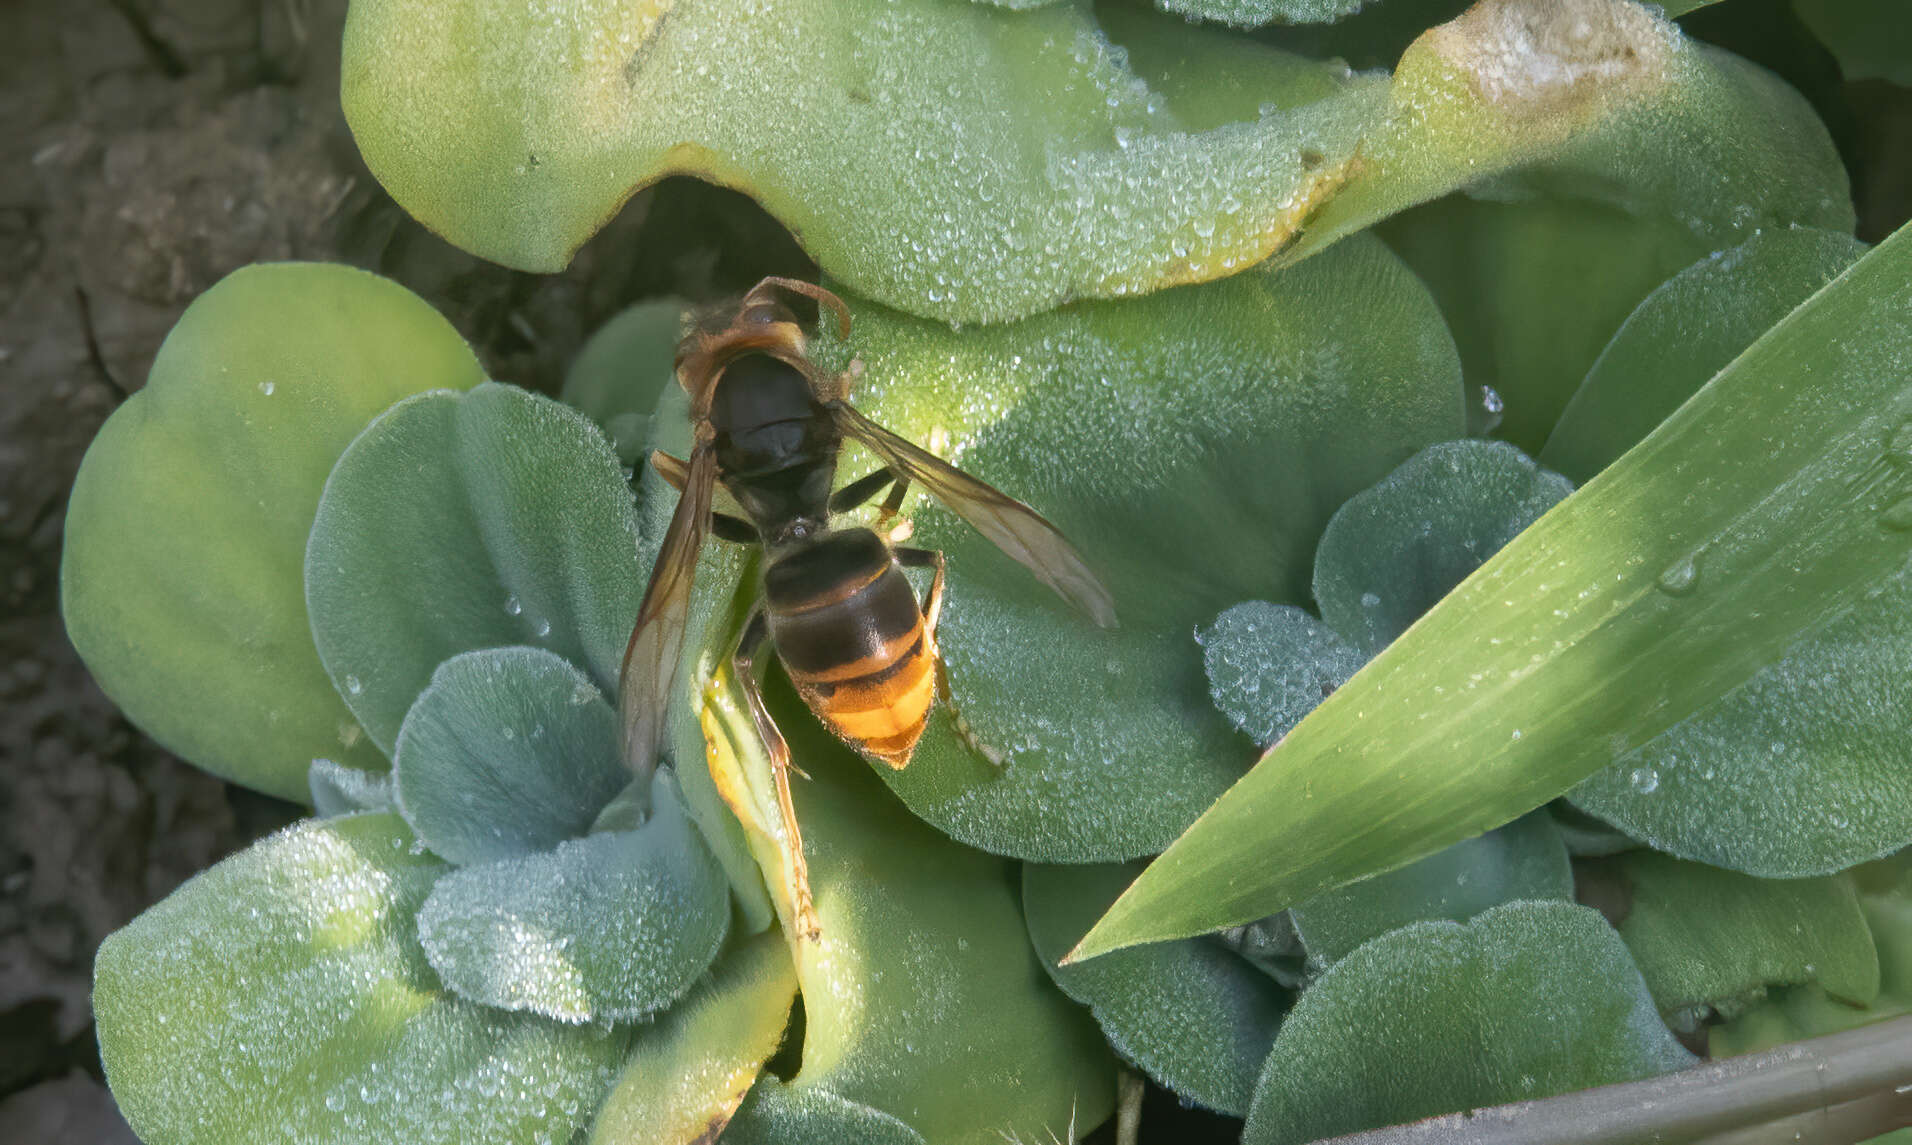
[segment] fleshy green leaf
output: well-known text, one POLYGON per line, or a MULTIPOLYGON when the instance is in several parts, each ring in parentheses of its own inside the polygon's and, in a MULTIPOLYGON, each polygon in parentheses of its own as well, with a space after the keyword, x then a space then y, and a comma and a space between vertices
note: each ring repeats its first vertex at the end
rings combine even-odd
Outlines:
MULTIPOLYGON (((948 554, 948 594, 937 639, 965 731, 939 706, 909 768, 884 777, 916 812, 955 838, 992 851, 1048 861, 1124 860, 1162 848, 1237 776, 1250 754, 1209 702, 1193 628, 1241 599, 1306 600, 1313 544, 1334 509, 1421 446, 1459 433, 1463 414, 1451 345, 1420 286, 1375 242, 1366 239, 1282 274, 1255 273, 1126 302, 1087 303, 1015 324, 959 333, 870 306, 857 306, 852 345, 867 369, 854 400, 875 420, 938 451, 1047 516, 1077 545, 1113 593, 1121 627, 1098 631, 988 542, 925 496, 908 503, 917 543, 948 554)), ((860 448, 845 452, 845 481, 867 472, 860 448)), ((833 345, 818 355, 840 367, 849 354, 833 345)))
MULTIPOLYGON (((794 760, 815 778, 792 783, 821 937, 793 942, 806 1020, 801 1070, 789 1083, 793 1091, 820 1091, 885 1113, 936 1143, 1000 1145, 1004 1133, 1035 1141, 1101 1122, 1113 1105, 1114 1064, 1092 1021, 1051 985, 1027 941, 1011 863, 952 843, 907 813, 870 773, 870 766, 823 731, 776 673, 768 687, 771 713, 789 741, 794 760)), ((750 830, 789 933, 794 906, 781 857, 769 765, 726 669, 706 689, 701 713, 719 783, 750 830)))
POLYGON ((589 677, 556 654, 540 648, 517 646, 462 653, 440 664, 407 715, 398 738, 395 778, 400 808, 427 848, 460 866, 526 856, 583 835, 603 809, 632 779, 619 758, 617 717, 589 677))
POLYGON ((1892 0, 1793 0, 1792 6, 1801 20, 1836 55, 1845 81, 1881 79, 1912 88, 1912 24, 1907 24, 1903 7, 1892 0))
POLYGON ((642 462, 650 446, 651 416, 663 391, 674 384, 673 360, 685 317, 685 304, 679 299, 658 299, 631 306, 604 323, 581 348, 566 373, 561 399, 589 416, 611 438, 622 462, 630 466, 642 462))
MULTIPOLYGON (((1825 130, 1800 94, 1766 71, 1718 49, 1692 42, 1640 4, 1599 2, 1536 4, 1515 0, 1486 0, 1411 44, 1395 72, 1388 117, 1363 140, 1360 165, 1280 259, 1291 262, 1395 212, 1466 183, 1493 200, 1546 199, 1604 204, 1655 222, 1637 233, 1637 241, 1675 241, 1680 229, 1701 245, 1665 267, 1662 278, 1706 250, 1742 241, 1759 228, 1797 223, 1850 232, 1854 219, 1843 166, 1825 130), (1513 163, 1544 161, 1490 184, 1482 182, 1513 163)), ((1493 279, 1471 283, 1468 271, 1497 265, 1487 249, 1470 245, 1464 266, 1409 258, 1444 301, 1503 297, 1493 279)), ((1559 297, 1578 323, 1589 317, 1572 311, 1575 276, 1593 273, 1585 263, 1567 263, 1541 298, 1559 297)), ((1558 410, 1607 335, 1568 369, 1552 408, 1558 410)), ((1455 323, 1472 382, 1485 382, 1465 325, 1455 323)), ((1609 333, 1658 278, 1612 312, 1609 333)), ((1519 429, 1523 402, 1510 387, 1508 415, 1519 429)), ((1494 333, 1526 343, 1518 318, 1494 333)), ((1499 377, 1524 387, 1540 382, 1510 372, 1499 377)), ((1515 434, 1515 442, 1535 449, 1542 438, 1515 434)), ((1514 292, 1504 297, 1515 308, 1532 300, 1514 292)), ((1548 369, 1545 357, 1523 362, 1548 369)))
POLYGON ((1627 913, 1616 923, 1661 1011, 1668 1014, 1704 1006, 1732 1009, 1770 987, 1813 981, 1829 994, 1855 1006, 1868 1005, 1879 993, 1879 961, 1851 881, 1843 876, 1792 880, 1757 879, 1643 850, 1587 866, 1583 879, 1617 882, 1627 913))
POLYGON ((412 835, 396 815, 376 814, 299 823, 197 876, 101 945, 94 999, 103 1059, 115 1099, 142 1140, 192 1145, 299 1142, 348 1144, 373 1140, 514 1145, 561 1139, 586 1123, 611 1081, 628 1039, 622 1031, 566 1027, 532 1016, 506 1014, 442 993, 416 941, 412 916, 446 866, 412 848, 412 835))
POLYGON ((680 997, 712 962, 725 936, 729 915, 724 874, 685 815, 670 772, 660 770, 652 784, 652 814, 637 830, 600 832, 558 844, 555 850, 463 868, 441 879, 418 914, 419 937, 434 969, 449 987, 468 999, 509 1010, 526 1010, 568 1022, 623 1021, 645 1016, 680 997))
POLYGON ((925 1137, 896 1117, 817 1087, 787 1086, 766 1075, 751 1091, 724 1132, 723 1145, 806 1145, 813 1142, 829 1142, 833 1145, 925 1145, 925 1137))
MULTIPOLYGON (((1693 118, 1697 138, 1722 124, 1704 118, 1743 94, 1670 26, 1634 4, 1594 0, 1552 17, 1552 8, 1490 2, 1487 15, 1438 29, 1409 52, 1396 79, 1343 73, 1331 96, 1293 105, 1282 98, 1287 72, 1270 75, 1273 94, 1219 125, 1205 96, 1185 121, 1172 92, 1153 91, 1106 39, 1088 5, 1055 5, 1018 13, 983 4, 891 4, 873 0, 775 0, 745 12, 708 0, 630 4, 569 0, 555 8, 498 7, 475 0, 360 0, 346 27, 343 100, 358 143, 378 178, 413 215, 478 255, 527 269, 554 270, 638 188, 677 172, 746 190, 791 229, 828 273, 880 302, 946 321, 999 321, 1033 314, 1074 298, 1133 294, 1226 275, 1291 245, 1296 259, 1387 214, 1561 147, 1574 131, 1629 110, 1639 119, 1693 118)), ((1795 159, 1784 139, 1763 143, 1762 152, 1795 159)), ((1160 39, 1196 37, 1157 19, 1160 39)), ((1273 5, 1229 6, 1256 17, 1273 5)))
POLYGON ((1289 913, 1312 964, 1329 966, 1369 940, 1413 922, 1444 920, 1464 922, 1492 907, 1516 900, 1572 899, 1575 885, 1566 849, 1547 814, 1535 812, 1494 831, 1460 843, 1403 868, 1334 890, 1295 905, 1289 913))
POLYGON ((1340 508, 1328 523, 1315 558, 1314 594, 1325 622, 1372 658, 1490 557, 1572 491, 1572 485, 1503 442, 1457 441, 1430 446, 1340 508))
POLYGON ((317 758, 312 761, 308 774, 308 787, 315 814, 321 817, 332 817, 366 811, 393 810, 394 796, 390 773, 366 771, 346 766, 329 759, 317 758))
POLYGON ((365 429, 340 458, 320 501, 306 556, 306 593, 320 655, 339 690, 373 741, 390 754, 403 718, 440 663, 463 651, 508 645, 538 645, 582 666, 607 691, 613 688, 643 584, 636 562, 638 538, 630 491, 608 442, 583 416, 559 403, 507 386, 486 383, 468 394, 426 393, 394 407, 365 429))
POLYGON ((1571 801, 1665 852, 1766 877, 1790 878, 1831 873, 1912 844, 1912 746, 1904 732, 1912 723, 1912 697, 1903 684, 1912 674, 1912 573, 1902 571, 1867 592, 1844 616, 1805 636, 1746 682, 1636 750, 1615 744, 1617 759, 1571 791, 1571 801))
POLYGON ((728 952, 714 964, 711 975, 654 1020, 636 1031, 625 1067, 592 1126, 589 1145, 695 1145, 724 1128, 782 1038, 796 991, 794 968, 781 936, 761 933, 728 952))
POLYGON ((1236 1116, 1245 1116, 1256 1080, 1290 996, 1263 973, 1210 937, 1190 939, 1120 953, 1086 965, 1057 968, 1056 964, 1131 879, 1138 865, 1060 866, 1026 864, 1023 871, 1023 902, 1034 947, 1057 984, 1075 1000, 1090 1007, 1115 1050, 1183 1099, 1236 1116))
POLYGON ((1084 956, 1140 941, 1176 937, 1258 918, 1338 884, 1393 868, 1534 808, 1636 743, 1649 741, 1733 689, 1902 569, 1912 548, 1912 472, 1891 450, 1912 412, 1912 234, 1902 230, 1881 244, 1750 348, 1642 443, 1507 546, 1303 721, 1120 898, 1079 948, 1084 956), (1585 735, 1587 727, 1610 729, 1610 739, 1585 735))
POLYGON ((1859 902, 1878 953, 1879 991, 1867 1006, 1860 1007, 1832 999, 1819 985, 1809 984, 1775 990, 1768 999, 1709 1031, 1708 1051, 1715 1059, 1756 1052, 1781 1044, 1853 1028, 1912 1012, 1912 880, 1907 879, 1909 855, 1859 868, 1853 873, 1860 886, 1859 902), (1883 885, 1868 885, 1872 876, 1885 876, 1883 885))
POLYGON ((1368 657, 1306 611, 1290 606, 1251 600, 1225 610, 1211 627, 1199 632, 1211 699, 1236 727, 1260 745, 1271 745, 1360 668, 1368 657))
POLYGON ((1539 459, 1576 480, 1585 481, 1633 446, 1760 335, 1863 254, 1865 246, 1844 233, 1795 227, 1763 231, 1737 247, 1715 252, 1665 281, 1641 302, 1602 351, 1551 432, 1539 459))
POLYGON ((326 475, 353 435, 389 404, 420 389, 469 387, 483 380, 477 362, 449 323, 398 285, 347 267, 284 263, 240 269, 192 303, 162 346, 146 385, 107 420, 80 467, 66 519, 61 595, 68 635, 105 691, 149 734, 183 757, 225 778, 289 799, 307 799, 307 765, 318 756, 367 770, 385 767, 327 680, 314 650, 301 582, 305 541, 326 475))
POLYGON ((1422 923, 1392 932, 1360 948, 1322 975, 1290 1013, 1269 1055, 1243 1137, 1244 1145, 1288 1145, 1442 1113, 1645 1077, 1692 1062, 1662 1024, 1623 943, 1594 911, 1569 904, 1520 902, 1494 908, 1470 924, 1422 923))

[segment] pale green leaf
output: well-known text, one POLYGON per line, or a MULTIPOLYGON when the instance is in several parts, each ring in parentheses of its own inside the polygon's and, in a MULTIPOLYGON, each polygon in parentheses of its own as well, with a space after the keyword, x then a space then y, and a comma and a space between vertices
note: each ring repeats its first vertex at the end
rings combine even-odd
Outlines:
POLYGON ((105 941, 98 957, 94 997, 103 1061, 118 1106, 143 1140, 178 1145, 277 1145, 289 1141, 345 1145, 381 1139, 426 1145, 535 1145, 584 1127, 611 1082, 627 1041, 624 1031, 564 1025, 468 1003, 441 990, 416 941, 412 916, 447 867, 414 848, 411 833, 395 814, 372 814, 302 822, 209 869, 105 941))
POLYGON ((239 270, 192 303, 164 343, 146 385, 109 418, 81 465, 66 518, 60 597, 68 635, 107 694, 145 731, 193 764, 287 799, 308 799, 307 768, 315 756, 372 771, 387 766, 333 689, 313 645, 301 578, 306 539, 327 473, 355 434, 390 404, 421 389, 470 387, 483 379, 477 361, 449 324, 426 304, 394 283, 345 267, 282 262, 239 270))
POLYGON ((780 935, 760 933, 719 957, 709 977, 655 1019, 635 1032, 626 1065, 592 1125, 589 1145, 695 1145, 724 1127, 784 1035, 796 989, 794 967, 780 935))

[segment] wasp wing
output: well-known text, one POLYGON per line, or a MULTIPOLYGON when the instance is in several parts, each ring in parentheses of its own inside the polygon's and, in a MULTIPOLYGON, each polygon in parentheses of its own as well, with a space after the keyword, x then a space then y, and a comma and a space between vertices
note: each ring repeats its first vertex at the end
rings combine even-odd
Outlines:
POLYGON ((690 458, 685 486, 659 553, 625 653, 620 680, 620 710, 625 764, 641 775, 653 770, 660 753, 687 626, 690 594, 701 548, 710 528, 716 469, 715 452, 708 446, 699 446, 690 458))
POLYGON ((920 483, 979 532, 1102 627, 1114 627, 1116 620, 1111 596, 1080 555, 1055 527, 1027 506, 867 418, 844 401, 829 404, 837 425, 844 434, 861 442, 900 475, 920 483))

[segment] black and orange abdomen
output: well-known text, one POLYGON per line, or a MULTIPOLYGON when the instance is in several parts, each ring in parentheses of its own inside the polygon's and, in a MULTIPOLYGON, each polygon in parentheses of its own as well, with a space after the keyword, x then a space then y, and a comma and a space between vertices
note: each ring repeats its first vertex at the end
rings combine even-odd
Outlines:
POLYGON ((868 756, 897 769, 906 765, 924 729, 935 691, 932 650, 915 592, 886 545, 866 528, 829 533, 777 556, 765 572, 766 611, 772 640, 798 693, 831 730, 868 756))

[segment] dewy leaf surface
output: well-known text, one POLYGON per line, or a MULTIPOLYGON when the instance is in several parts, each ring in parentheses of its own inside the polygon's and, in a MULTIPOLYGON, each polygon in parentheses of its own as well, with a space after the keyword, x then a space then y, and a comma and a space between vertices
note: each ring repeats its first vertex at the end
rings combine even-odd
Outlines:
POLYGON ((1246 1115, 1256 1079, 1291 997, 1268 976, 1212 938, 1202 937, 1122 952, 1085 965, 1058 968, 1056 964, 1140 868, 1134 864, 1067 866, 1032 864, 1023 866, 1023 901, 1032 940, 1052 978, 1071 997, 1090 1008, 1116 1051, 1183 1099, 1237 1117, 1246 1115))
POLYGON ((796 990, 794 967, 780 935, 767 933, 750 938, 722 955, 692 992, 636 1032, 622 1073, 594 1121, 588 1145, 692 1145, 724 1127, 783 1038, 796 990))
POLYGON ((1469 924, 1423 923, 1397 930, 1358 949, 1319 978, 1290 1013, 1269 1055, 1243 1137, 1243 1145, 1291 1145, 1437 1114, 1651 1076, 1692 1063, 1661 1022, 1624 945, 1595 911, 1567 903, 1518 902, 1495 908, 1469 924))
POLYGON ((1262 747, 1275 742, 1361 667, 1369 657, 1302 608, 1250 600, 1223 611, 1212 627, 1198 631, 1212 702, 1241 731, 1262 747))
POLYGON ((1585 481, 1633 446, 1750 344, 1864 253, 1865 246, 1846 234, 1803 227, 1761 231, 1739 246, 1714 252, 1662 283, 1636 307, 1596 360, 1551 431, 1539 459, 1577 481, 1585 481))
MULTIPOLYGON (((1090 1018, 1054 989, 1029 945, 1011 863, 954 844, 908 814, 870 773, 870 764, 846 750, 811 718, 778 673, 768 686, 771 712, 790 743, 794 760, 814 778, 792 785, 822 937, 793 943, 806 1021, 801 1070, 788 1084, 792 1092, 817 1092, 883 1113, 940 1145, 999 1145, 1005 1132, 1031 1141, 1101 1122, 1113 1106, 1114 1062, 1090 1018)), ((714 768, 742 788, 758 851, 788 934, 792 908, 778 860, 754 809, 773 805, 766 759, 727 670, 711 682, 703 712, 714 768)))
POLYGON ((111 415, 85 456, 67 512, 60 597, 68 635, 105 691, 149 734, 200 768, 286 799, 305 800, 307 767, 316 756, 375 771, 387 766, 328 681, 314 649, 301 582, 305 542, 326 476, 353 436, 392 402, 425 388, 467 388, 483 380, 477 361, 449 324, 425 303, 398 285, 347 267, 286 263, 243 268, 190 305, 163 345, 146 385, 111 415))
POLYGON ((637 565, 638 532, 631 494, 614 452, 597 428, 573 409, 512 387, 487 383, 468 394, 426 393, 392 408, 362 433, 340 459, 319 504, 306 554, 306 595, 319 652, 333 681, 374 742, 390 754, 403 718, 440 663, 463 651, 509 645, 536 645, 563 656, 612 694, 643 584, 637 565))
MULTIPOLYGON (((1119 629, 1096 629, 969 527, 921 494, 906 504, 918 544, 946 552, 950 579, 938 640, 965 732, 939 706, 909 768, 884 776, 916 813, 962 842, 1022 858, 1075 862, 1129 859, 1161 849, 1238 775, 1251 753, 1209 702, 1194 628, 1241 599, 1306 600, 1315 541, 1333 510, 1422 446, 1460 433, 1462 406, 1452 347, 1420 285, 1378 244, 1366 238, 1288 272, 1248 274, 1134 300, 1082 304, 1007 326, 958 333, 859 304, 850 346, 867 367, 854 401, 871 417, 1035 507, 1067 535, 1114 594, 1119 629)), ((874 467, 860 448, 846 450, 841 468, 846 481, 874 467)), ((840 346, 819 348, 820 359, 841 367, 849 354, 840 346)))
POLYGON ((1851 880, 1845 876, 1788 880, 1757 879, 1648 851, 1635 851, 1595 865, 1601 876, 1620 880, 1629 910, 1617 924, 1661 1012, 1669 1014, 1686 1008, 1744 1003, 1770 987, 1813 981, 1829 994, 1855 1007, 1870 1004, 1879 991, 1879 960, 1851 880))
MULTIPOLYGON (((379 179, 412 214, 473 253, 520 268, 553 271, 635 191, 668 174, 688 174, 747 191, 796 234, 825 271, 866 296, 919 315, 963 322, 1016 319, 1079 297, 1111 297, 1223 276, 1290 246, 1297 259, 1390 213, 1559 148, 1572 132, 1632 107, 1678 118, 1717 93, 1714 75, 1668 24, 1621 0, 1575 0, 1556 20, 1553 6, 1488 2, 1489 15, 1430 37, 1404 59, 1400 77, 1343 74, 1324 98, 1294 104, 1276 95, 1216 124, 1206 98, 1183 120, 1174 91, 1152 91, 1111 44, 1086 4, 1014 12, 983 4, 841 0, 770 0, 742 11, 714 0, 570 0, 546 6, 495 5, 485 0, 358 0, 347 23, 342 97, 359 146, 379 179)), ((1206 36, 1156 20, 1164 40, 1206 36)))
POLYGON ((1405 867, 1322 894, 1291 907, 1292 922, 1313 964, 1331 965, 1371 939, 1414 922, 1441 920, 1464 922, 1493 907, 1517 900, 1571 900, 1575 886, 1566 849, 1547 814, 1536 811, 1498 829, 1454 845, 1405 867))
POLYGON ((800 1145, 826 1141, 836 1145, 925 1145, 926 1138, 898 1118, 820 1088, 787 1086, 767 1075, 752 1089, 723 1135, 724 1145, 800 1145))
POLYGON ((1514 540, 1303 721, 1136 882, 1084 942, 1083 954, 1250 921, 1341 883, 1393 868, 1534 808, 1636 743, 1649 741, 1737 686, 1902 570, 1912 549, 1912 471, 1891 450, 1912 412, 1912 238, 1903 230, 1886 240, 1751 347, 1636 448, 1514 540), (1611 729, 1607 738, 1586 736, 1588 726, 1611 729))
POLYGON ((584 835, 600 812, 632 779, 619 757, 617 717, 590 678, 554 653, 539 648, 518 646, 461 653, 440 665, 406 717, 398 738, 395 779, 400 810, 433 853, 461 865, 525 856, 584 835))
POLYGON ((670 772, 661 770, 653 784, 651 816, 636 830, 600 832, 558 844, 554 850, 462 868, 439 880, 418 915, 419 938, 439 978, 463 997, 507 1010, 525 1010, 572 1023, 626 1021, 648 1015, 680 997, 709 966, 725 935, 730 914, 723 872, 685 815, 670 772))
POLYGON ((248 1145, 296 1141, 342 1145, 377 1140, 453 1145, 475 1141, 533 1145, 584 1127, 611 1082, 628 1038, 623 1031, 571 1027, 468 1003, 444 992, 426 963, 413 929, 413 915, 446 866, 412 849, 413 837, 396 814, 373 814, 297 824, 197 876, 101 945, 94 992, 103 1059, 116 1101, 142 1140, 183 1145, 248 1145))

